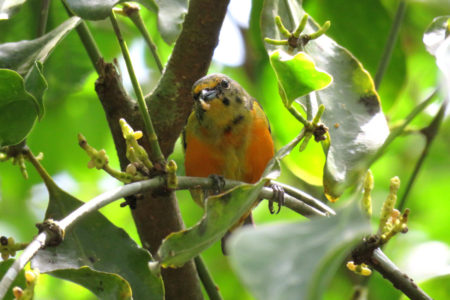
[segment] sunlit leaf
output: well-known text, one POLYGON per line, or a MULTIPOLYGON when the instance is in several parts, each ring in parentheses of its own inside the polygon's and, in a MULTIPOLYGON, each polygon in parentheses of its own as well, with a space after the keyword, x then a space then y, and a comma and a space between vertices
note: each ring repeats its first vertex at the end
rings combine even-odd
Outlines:
POLYGON ((7 69, 0 69, 0 147, 10 145, 14 145, 20 142, 26 137, 33 127, 38 115, 37 109, 38 111, 37 103, 33 96, 25 90, 24 80, 19 74, 14 71, 7 69))
POLYGON ((10 19, 13 15, 17 13, 26 0, 4 0, 0 2, 0 20, 10 19))
POLYGON ((298 52, 294 57, 281 50, 275 50, 270 56, 270 61, 276 73, 280 87, 283 91, 286 97, 286 105, 290 106, 298 98, 304 96, 314 91, 322 89, 328 86, 332 82, 332 77, 328 74, 316 68, 313 60, 304 52, 298 52))
POLYGON ((126 280, 116 274, 96 271, 86 266, 76 269, 62 269, 53 271, 51 275, 77 283, 88 289, 97 296, 100 300, 125 300, 132 299, 132 292, 130 286, 126 280))
POLYGON ((370 231, 370 225, 357 208, 353 207, 338 211, 337 216, 326 218, 316 218, 307 222, 271 225, 254 228, 243 228, 231 237, 229 245, 231 265, 255 297, 260 300, 284 300, 321 299, 321 295, 340 264, 344 264, 344 259, 354 245, 362 236, 370 231))
MULTIPOLYGON (((65 270, 56 274, 56 276, 84 285, 86 281, 76 272, 84 272, 81 270, 74 272, 65 269, 79 269, 83 267, 88 267, 95 271, 118 274, 130 284, 135 299, 163 299, 164 292, 161 278, 152 274, 148 267, 148 262, 152 260, 150 254, 145 250, 141 248, 121 229, 113 225, 100 212, 94 212, 85 217, 71 228, 67 230, 64 241, 56 247, 48 247, 39 251, 32 261, 33 268, 38 268, 40 272, 52 275, 54 271, 65 270)), ((83 204, 83 203, 60 189, 52 182, 46 182, 50 195, 49 205, 46 214, 46 218, 60 219, 83 204)), ((101 273, 91 272, 92 281, 101 280, 105 275, 101 273)), ((92 288, 90 282, 87 288, 92 288)))
POLYGON ((43 63, 49 55, 50 53, 65 36, 74 28, 79 24, 80 20, 78 17, 72 17, 53 30, 41 37, 33 40, 25 40, 16 42, 0 44, 0 68, 5 68, 15 70, 24 77, 33 66, 35 61, 39 61, 43 63))
MULTIPOLYGON (((324 104, 326 110, 321 120, 329 129, 331 140, 330 146, 326 152, 327 158, 324 170, 323 182, 326 195, 331 200, 336 200, 348 187, 352 186, 360 180, 367 170, 371 158, 375 152, 383 143, 389 132, 386 120, 381 110, 381 106, 371 77, 354 56, 327 36, 323 35, 318 39, 310 41, 305 47, 305 51, 313 60, 318 68, 327 72, 333 77, 333 82, 325 89, 312 93, 311 98, 316 107, 320 104, 324 104)), ((279 15, 288 28, 295 28, 297 24, 305 13, 296 1, 291 0, 279 3, 275 1, 266 1, 262 14, 263 34, 268 37, 280 40, 281 36, 274 22, 275 16, 279 15)), ((317 31, 319 26, 310 18, 304 32, 309 33, 317 31)), ((269 51, 273 51, 283 46, 266 45, 269 51)), ((305 99, 299 100, 304 103, 305 99)))
MULTIPOLYGON (((25 272, 22 268, 15 280, 13 281, 4 298, 5 299, 14 299, 13 292, 12 294, 12 289, 17 286, 22 288, 23 289, 26 287, 25 272)), ((9 259, 5 261, 0 261, 0 279, 3 278, 3 277, 14 262, 14 259, 9 259)))

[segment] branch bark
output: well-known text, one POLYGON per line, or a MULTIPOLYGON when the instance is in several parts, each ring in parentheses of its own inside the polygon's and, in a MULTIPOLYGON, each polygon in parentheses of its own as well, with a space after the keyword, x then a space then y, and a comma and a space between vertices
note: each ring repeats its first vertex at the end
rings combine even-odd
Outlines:
MULTIPOLYGON (((228 4, 230 0, 191 0, 184 24, 169 61, 157 87, 146 99, 163 154, 166 158, 173 151, 174 145, 184 126, 193 104, 191 93, 191 87, 196 80, 206 74, 215 48, 218 42, 218 37, 228 4)), ((132 212, 135 223, 143 246, 155 254, 162 241, 169 233, 183 229, 184 225, 182 220, 174 193, 166 190, 145 193, 142 200, 132 212)), ((101 71, 100 76, 96 84, 96 90, 105 111, 118 154, 121 168, 125 169, 128 161, 125 155, 126 149, 118 121, 122 117, 136 130, 143 130, 143 123, 135 102, 131 100, 123 89, 120 77, 113 65, 100 62, 98 66, 101 71)), ((166 292, 166 299, 203 299, 195 266, 192 262, 179 269, 168 269, 162 271, 166 292)), ((148 141, 143 140, 142 144, 150 154, 148 141)))

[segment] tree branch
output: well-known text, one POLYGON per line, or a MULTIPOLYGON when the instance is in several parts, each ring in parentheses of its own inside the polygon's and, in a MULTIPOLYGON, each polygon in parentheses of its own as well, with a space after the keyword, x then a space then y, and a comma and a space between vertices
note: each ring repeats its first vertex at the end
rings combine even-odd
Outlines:
MULTIPOLYGON (((106 192, 95 197, 84 204, 59 221, 53 221, 60 228, 62 232, 68 230, 84 217, 89 214, 100 209, 113 202, 132 195, 150 190, 156 191, 166 186, 165 178, 160 175, 152 179, 131 183, 106 192)), ((18 274, 32 258, 36 254, 38 250, 46 246, 53 236, 48 231, 44 231, 37 236, 25 249, 21 256, 14 263, 4 276, 0 282, 0 300, 4 296, 12 283, 18 274)), ((179 183, 177 189, 187 189, 195 187, 205 189, 215 189, 215 184, 214 180, 210 178, 190 177, 181 176, 177 178, 179 183)), ((289 208, 306 216, 326 216, 327 214, 316 209, 287 194, 284 205, 289 208)), ((273 189, 266 187, 260 192, 260 197, 267 199, 271 199, 273 195, 273 189)), ((245 183, 242 182, 229 180, 225 180, 225 187, 228 189, 245 183)), ((34 159, 33 164, 38 163, 34 159)), ((330 207, 328 210, 333 212, 330 207)))

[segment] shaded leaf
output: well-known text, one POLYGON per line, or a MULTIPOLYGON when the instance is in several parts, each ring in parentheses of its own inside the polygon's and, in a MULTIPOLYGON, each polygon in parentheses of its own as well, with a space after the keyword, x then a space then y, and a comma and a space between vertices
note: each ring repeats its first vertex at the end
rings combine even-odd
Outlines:
POLYGON ((158 25, 160 33, 164 40, 167 44, 171 44, 175 41, 182 29, 182 24, 184 20, 184 16, 187 12, 188 0, 156 0, 158 7, 158 25))
POLYGON ((72 281, 81 285, 93 292, 99 299, 109 300, 132 299, 132 294, 130 286, 126 280, 116 274, 96 271, 88 267, 85 266, 78 269, 62 269, 51 272, 53 276, 72 281))
POLYGON ((53 30, 41 37, 33 40, 25 40, 17 42, 5 43, 0 46, 0 68, 5 68, 15 70, 24 77, 33 66, 35 61, 44 62, 50 53, 65 36, 74 28, 78 25, 81 20, 77 17, 72 17, 53 30))
POLYGON ((25 88, 28 92, 32 94, 36 100, 38 105, 38 112, 39 120, 43 118, 44 112, 43 96, 48 87, 47 83, 43 74, 43 67, 42 62, 36 61, 33 66, 28 73, 25 78, 25 88))
MULTIPOLYGON (((99 212, 94 212, 85 217, 71 228, 67 230, 64 241, 56 247, 48 247, 39 251, 32 261, 33 268, 38 268, 40 272, 52 275, 54 271, 70 269, 79 269, 86 266, 96 271, 119 274, 131 285, 134 299, 163 299, 164 295, 162 280, 151 273, 148 267, 148 262, 152 260, 150 254, 145 250, 139 247, 122 229, 115 226, 111 223, 99 212)), ((46 218, 52 218, 57 220, 62 218, 83 204, 83 203, 60 189, 52 182, 46 182, 50 197, 49 205, 46 214, 46 218)), ((82 285, 86 283, 83 278, 73 272, 66 271, 57 273, 58 277, 70 280, 82 285)), ((100 280, 106 275, 91 271, 91 276, 96 280, 100 280)))
MULTIPOLYGON (((25 275, 25 271, 23 268, 19 273, 15 280, 12 283, 6 294, 3 299, 14 299, 13 292, 12 294, 12 289, 17 286, 23 288, 21 289, 25 289, 26 285, 25 275)), ((15 260, 13 259, 9 259, 5 261, 0 261, 0 280, 4 276, 10 267, 11 267, 15 260)))
POLYGON ((304 52, 298 52, 294 57, 281 50, 275 50, 270 56, 270 62, 277 76, 280 88, 282 89, 286 97, 287 102, 286 105, 291 106, 295 99, 306 95, 314 91, 322 89, 328 86, 332 82, 332 77, 328 74, 316 68, 313 60, 304 52))
MULTIPOLYGON (((432 299, 447 299, 450 294, 450 274, 434 277, 418 284, 432 299)), ((402 294, 400 300, 405 300, 410 299, 402 294)))
MULTIPOLYGON (((83 19, 90 20, 101 20, 109 17, 114 6, 120 3, 126 2, 126 0, 67 0, 67 4, 74 13, 83 19)), ((153 0, 136 0, 140 3, 146 7, 151 10, 155 10, 158 8, 153 0)))
POLYGON ((0 20, 10 19, 13 15, 17 13, 26 0, 2 0, 0 3, 0 20))
MULTIPOLYGON (((359 181, 367 171, 371 158, 378 148, 382 145, 389 133, 386 120, 381 110, 381 106, 371 77, 354 56, 327 36, 323 35, 318 39, 310 41, 305 47, 305 51, 314 61, 317 67, 327 72, 333 77, 333 81, 327 88, 311 94, 312 101, 316 102, 314 108, 323 103, 326 109, 321 121, 329 128, 331 143, 328 149, 324 173, 323 183, 326 195, 331 200, 336 200, 346 189, 359 181)), ((275 15, 280 15, 287 28, 294 28, 305 13, 296 1, 291 0, 281 3, 266 0, 262 16, 263 32, 264 36, 277 39, 281 36, 274 22, 275 15)), ((319 26, 310 18, 304 32, 309 33, 317 31, 319 26)), ((270 52, 280 47, 266 44, 270 52)), ((306 100, 300 98, 301 103, 306 100)))
POLYGON ((20 142, 26 137, 33 127, 37 118, 37 103, 33 96, 26 91, 23 78, 19 74, 14 71, 6 69, 0 69, 0 147, 11 145, 14 145, 20 142))
POLYGON ((245 284, 257 299, 283 300, 320 299, 328 283, 354 244, 364 235, 370 232, 370 227, 366 219, 355 205, 339 211, 337 216, 326 218, 315 218, 308 222, 270 225, 253 228, 243 228, 231 237, 229 245, 231 265, 245 284))

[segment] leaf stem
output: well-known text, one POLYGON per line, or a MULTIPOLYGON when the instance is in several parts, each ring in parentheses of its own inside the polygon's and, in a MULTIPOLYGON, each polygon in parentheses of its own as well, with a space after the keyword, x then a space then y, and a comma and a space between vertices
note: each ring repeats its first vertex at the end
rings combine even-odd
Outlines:
POLYGON ((46 186, 50 189, 51 187, 56 185, 55 183, 49 174, 45 169, 40 162, 27 146, 25 146, 24 149, 24 153, 25 157, 29 160, 36 170, 44 182, 46 186))
POLYGON ((136 96, 140 112, 143 118, 145 129, 150 146, 151 144, 150 151, 152 161, 156 162, 163 166, 165 165, 165 160, 160 148, 157 135, 156 135, 147 107, 142 90, 135 74, 128 49, 126 43, 123 38, 116 18, 114 12, 111 12, 110 19, 112 25, 122 51, 123 56, 126 63, 127 68, 136 96))
POLYGON ((223 299, 219 292, 218 287, 214 282, 211 275, 208 270, 203 260, 200 256, 196 256, 194 260, 198 274, 206 291, 208 295, 210 300, 223 300, 223 299))
POLYGON ((395 45, 398 37, 399 30, 405 14, 406 6, 406 0, 400 0, 394 19, 387 41, 386 45, 383 52, 382 57, 378 66, 374 81, 375 83, 375 88, 378 90, 385 72, 389 64, 392 54, 395 45))
POLYGON ((162 73, 164 68, 161 60, 158 54, 156 45, 153 41, 144 23, 139 11, 140 11, 138 6, 128 3, 124 3, 123 10, 126 16, 130 18, 134 24, 138 29, 144 38, 151 52, 160 73, 162 73))
POLYGON ((425 135, 426 141, 424 148, 415 166, 412 174, 407 184, 404 194, 399 202, 398 209, 399 211, 403 211, 408 196, 410 192, 420 170, 429 152, 430 147, 434 140, 437 133, 442 122, 447 105, 447 101, 444 101, 441 106, 438 112, 431 122, 428 126, 421 130, 421 133, 425 135))
POLYGON ((304 128, 310 128, 311 126, 310 122, 307 121, 300 113, 295 107, 291 106, 292 107, 288 107, 288 111, 300 122, 306 127, 304 128))
MULTIPOLYGON (((100 66, 98 64, 99 60, 103 57, 86 23, 82 20, 76 28, 76 30, 83 45, 86 50, 89 57, 97 73, 100 74, 101 70, 100 66)), ((62 3, 66 10, 69 16, 73 16, 74 14, 67 5, 65 1, 63 0, 62 3)))

